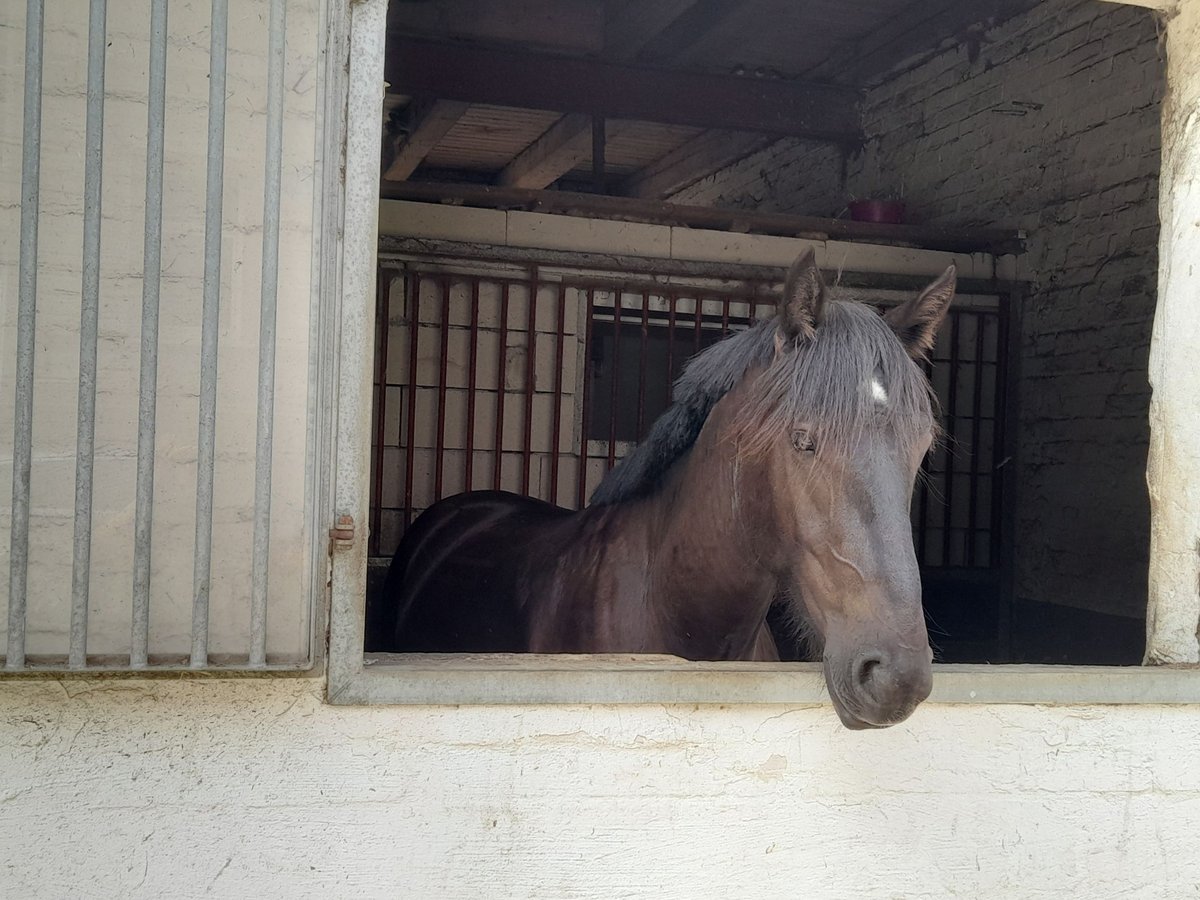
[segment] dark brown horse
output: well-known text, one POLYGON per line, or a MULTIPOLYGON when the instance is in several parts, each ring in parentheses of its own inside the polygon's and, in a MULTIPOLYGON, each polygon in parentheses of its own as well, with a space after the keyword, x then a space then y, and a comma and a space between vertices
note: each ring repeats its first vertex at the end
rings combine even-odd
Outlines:
POLYGON ((697 660, 778 659, 766 619, 773 602, 783 601, 819 651, 831 697, 844 724, 855 729, 903 721, 931 690, 931 660, 909 520, 909 503, 916 473, 936 434, 931 388, 914 360, 927 353, 954 293, 953 267, 920 294, 881 317, 864 304, 830 300, 810 250, 788 272, 778 317, 715 345, 692 361, 678 387, 676 402, 655 425, 641 447, 608 476, 586 509, 574 513, 540 501, 500 492, 473 492, 445 499, 419 517, 396 552, 369 630, 368 649, 414 652, 609 652, 664 653, 697 660))

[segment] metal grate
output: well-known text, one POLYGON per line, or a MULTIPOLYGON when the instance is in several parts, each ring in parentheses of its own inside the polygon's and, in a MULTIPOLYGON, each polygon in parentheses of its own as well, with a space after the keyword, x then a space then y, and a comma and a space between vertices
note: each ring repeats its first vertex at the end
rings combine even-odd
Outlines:
MULTIPOLYGON (((51 143, 43 141, 42 109, 46 22, 42 0, 29 0, 26 7, 21 184, 21 213, 14 392, 13 467, 5 669, 168 666, 261 668, 268 665, 267 611, 275 399, 276 303, 278 293, 286 15, 285 0, 269 0, 266 48, 265 140, 261 205, 262 261, 258 300, 259 313, 252 563, 245 574, 251 585, 244 653, 210 653, 210 607, 214 568, 223 562, 214 556, 214 473, 221 454, 217 426, 219 371, 218 337, 229 327, 222 320, 222 249, 226 226, 222 202, 228 191, 225 175, 227 64, 229 56, 228 0, 211 0, 202 290, 196 435, 194 552, 191 603, 190 647, 185 659, 178 653, 152 654, 151 624, 157 416, 163 405, 159 393, 160 309, 163 299, 164 140, 167 114, 168 0, 150 0, 146 108, 143 257, 136 424, 136 473, 129 499, 132 512, 128 655, 89 653, 89 613, 113 598, 93 596, 93 502, 97 489, 97 383, 104 375, 97 349, 104 331, 121 327, 101 320, 115 304, 101 304, 102 189, 105 163, 106 53, 110 40, 106 0, 92 0, 87 8, 86 123, 83 171, 83 247, 78 261, 80 284, 79 367, 69 614, 64 655, 27 653, 27 625, 34 598, 30 596, 31 500, 38 438, 35 429, 35 351, 48 339, 38 334, 38 213, 45 205, 40 167, 51 143)), ((172 379, 179 377, 172 359, 169 370, 172 379)), ((117 155, 133 150, 117 145, 117 155)))

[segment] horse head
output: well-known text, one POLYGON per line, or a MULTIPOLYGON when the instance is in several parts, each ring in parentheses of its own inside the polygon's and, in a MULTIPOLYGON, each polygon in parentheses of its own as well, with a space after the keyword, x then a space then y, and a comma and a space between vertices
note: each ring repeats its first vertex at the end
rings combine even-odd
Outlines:
POLYGON ((937 435, 933 392, 917 361, 928 353, 954 294, 955 272, 953 266, 918 295, 880 317, 865 304, 831 301, 810 249, 791 267, 775 324, 773 358, 727 395, 737 411, 727 416, 727 434, 742 461, 735 493, 755 547, 762 548, 762 563, 777 572, 779 587, 820 645, 826 683, 841 720, 850 728, 882 727, 904 720, 931 691, 931 655, 923 612, 920 579, 911 533, 910 500, 919 468, 937 435))

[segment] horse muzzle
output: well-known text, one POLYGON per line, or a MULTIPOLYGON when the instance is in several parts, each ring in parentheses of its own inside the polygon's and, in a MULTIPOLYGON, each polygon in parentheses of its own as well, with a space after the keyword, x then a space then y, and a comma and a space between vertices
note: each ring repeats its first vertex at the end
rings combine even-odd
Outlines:
POLYGON ((839 659, 826 653, 823 663, 827 686, 839 717, 846 727, 855 730, 887 727, 904 721, 929 694, 932 687, 931 653, 927 644, 923 649, 911 650, 904 648, 887 649, 880 647, 863 649, 839 659))

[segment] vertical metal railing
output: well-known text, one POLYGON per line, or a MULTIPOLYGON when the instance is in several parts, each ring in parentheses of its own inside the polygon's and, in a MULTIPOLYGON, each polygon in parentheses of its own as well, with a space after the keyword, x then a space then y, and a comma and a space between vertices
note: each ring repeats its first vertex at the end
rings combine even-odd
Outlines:
POLYGON ((28 0, 26 16, 20 231, 19 243, 18 302, 10 556, 10 584, 6 668, 24 668, 30 511, 30 483, 32 452, 32 430, 39 195, 44 12, 42 0, 28 0))
POLYGON ((197 486, 192 625, 190 666, 203 668, 208 662, 209 610, 211 580, 215 447, 222 228, 228 8, 226 0, 212 0, 210 44, 209 94, 201 352, 197 464, 197 486))
POLYGON ((86 119, 84 157, 85 161, 81 315, 77 420, 77 438, 69 661, 71 668, 82 668, 86 662, 91 545, 100 277, 101 204, 102 198, 104 86, 106 38, 106 0, 91 0, 89 18, 86 119))
POLYGON ((271 0, 269 22, 267 130, 265 158, 258 387, 257 406, 255 489, 252 557, 251 634, 249 661, 251 667, 266 666, 266 630, 271 498, 277 294, 278 290, 283 110, 284 96, 285 0, 271 0))
MULTIPOLYGON (((83 147, 82 244, 79 260, 79 338, 70 588, 53 615, 63 625, 65 646, 31 657, 27 648, 34 450, 33 433, 37 309, 42 116, 46 64, 44 0, 26 0, 18 282, 16 317, 12 498, 7 636, 3 666, 9 670, 35 667, 85 669, 103 656, 104 667, 124 666, 111 644, 111 623, 88 623, 109 598, 100 598, 91 578, 97 537, 92 513, 103 470, 97 468, 98 428, 97 396, 102 392, 101 314, 123 298, 115 296, 103 304, 102 233, 106 223, 102 206, 106 155, 105 124, 108 0, 88 0, 87 15, 86 116, 83 147), (106 648, 89 647, 89 624, 93 643, 102 627, 106 648)), ((149 0, 145 189, 136 465, 134 496, 128 666, 138 670, 151 665, 150 630, 155 457, 163 267, 164 180, 169 0, 149 0)), ((267 79, 262 226, 262 256, 249 628, 245 656, 232 655, 232 665, 266 666, 274 418, 285 100, 286 0, 270 0, 265 52, 267 79)), ((209 667, 209 611, 213 565, 214 484, 221 289, 229 0, 211 0, 210 56, 197 438, 196 507, 189 665, 209 667)))
POLYGON ((148 664, 151 554, 158 363, 159 310, 160 304, 166 76, 167 0, 153 0, 151 10, 147 126, 147 136, 142 298, 134 548, 134 567, 130 666, 138 669, 148 664))

